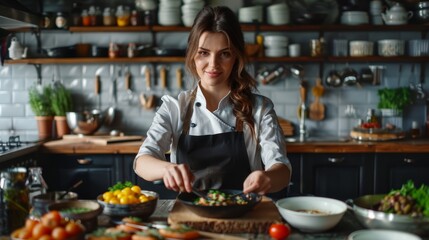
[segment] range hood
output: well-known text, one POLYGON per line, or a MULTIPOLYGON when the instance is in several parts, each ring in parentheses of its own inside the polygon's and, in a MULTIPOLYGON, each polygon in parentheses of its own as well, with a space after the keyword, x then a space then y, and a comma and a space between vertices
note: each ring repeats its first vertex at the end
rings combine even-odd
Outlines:
POLYGON ((41 16, 36 13, 32 12, 16 0, 0 0, 0 28, 9 30, 12 29, 24 28, 33 27, 38 27, 40 24, 41 16))

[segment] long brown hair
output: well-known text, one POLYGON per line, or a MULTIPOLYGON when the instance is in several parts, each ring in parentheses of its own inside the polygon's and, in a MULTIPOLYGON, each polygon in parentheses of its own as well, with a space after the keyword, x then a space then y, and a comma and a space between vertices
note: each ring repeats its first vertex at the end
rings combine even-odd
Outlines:
POLYGON ((225 34, 229 42, 231 52, 237 56, 229 79, 231 88, 230 100, 233 104, 233 112, 236 117, 244 123, 248 124, 253 135, 255 135, 254 121, 252 113, 253 109, 253 96, 252 91, 256 89, 256 81, 246 70, 247 57, 245 53, 245 46, 244 37, 239 23, 237 17, 233 11, 227 7, 222 6, 214 7, 207 6, 202 9, 196 17, 188 38, 188 44, 186 58, 186 68, 196 80, 198 75, 193 56, 197 55, 199 39, 201 35, 205 32, 221 33, 225 34))

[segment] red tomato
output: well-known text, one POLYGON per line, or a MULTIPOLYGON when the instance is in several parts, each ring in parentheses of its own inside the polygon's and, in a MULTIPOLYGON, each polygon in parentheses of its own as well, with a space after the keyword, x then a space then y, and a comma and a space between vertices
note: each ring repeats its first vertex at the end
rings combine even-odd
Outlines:
POLYGON ((53 239, 58 240, 65 240, 68 236, 68 235, 65 229, 61 227, 57 227, 53 229, 51 235, 53 239))
POLYGON ((32 237, 36 239, 40 239, 42 236, 46 235, 50 235, 51 231, 51 229, 50 228, 46 226, 41 223, 37 223, 34 227, 32 231, 32 237))
POLYGON ((32 219, 28 218, 25 223, 25 229, 29 231, 30 232, 31 232, 36 224, 40 222, 37 220, 32 219))
POLYGON ((58 226, 60 226, 62 222, 62 218, 59 212, 57 211, 51 211, 45 214, 41 217, 41 221, 43 225, 53 229, 58 226))
POLYGON ((65 229, 68 235, 71 236, 76 236, 82 233, 83 231, 82 227, 78 224, 74 222, 69 222, 65 227, 65 229))
POLYGON ((269 229, 269 235, 273 238, 277 240, 279 240, 286 239, 290 234, 291 230, 289 226, 285 224, 281 223, 272 223, 269 229))

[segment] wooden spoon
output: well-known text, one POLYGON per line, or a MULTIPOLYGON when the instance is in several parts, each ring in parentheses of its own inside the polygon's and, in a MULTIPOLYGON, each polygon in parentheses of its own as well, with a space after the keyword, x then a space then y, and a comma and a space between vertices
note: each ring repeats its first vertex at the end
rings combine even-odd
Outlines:
POLYGON ((304 110, 304 117, 307 117, 308 112, 306 108, 306 88, 307 82, 303 80, 301 80, 300 91, 300 102, 297 110, 297 114, 299 119, 301 118, 302 110, 304 110))
POLYGON ((310 105, 309 116, 310 120, 320 121, 324 119, 325 117, 325 105, 320 102, 320 98, 324 93, 324 88, 322 84, 321 83, 321 79, 317 77, 316 81, 316 85, 313 87, 312 92, 315 98, 314 102, 310 105))

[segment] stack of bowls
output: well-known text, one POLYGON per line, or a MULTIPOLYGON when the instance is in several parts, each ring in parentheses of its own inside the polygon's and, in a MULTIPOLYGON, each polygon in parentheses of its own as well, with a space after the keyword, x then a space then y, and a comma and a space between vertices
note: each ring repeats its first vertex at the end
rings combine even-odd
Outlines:
POLYGON ((286 36, 272 35, 268 35, 264 37, 265 56, 268 57, 282 57, 287 56, 288 52, 287 50, 288 44, 288 39, 286 36))
POLYGON ((204 7, 205 3, 203 0, 184 0, 184 6, 183 4, 181 8, 182 12, 182 21, 184 25, 184 26, 191 27, 193 24, 195 18, 199 11, 204 7))
POLYGON ((255 6, 243 7, 239 9, 239 15, 238 13, 240 23, 254 23, 255 21, 259 23, 262 23, 263 21, 263 7, 259 5, 257 5, 255 6))
POLYGON ((180 8, 181 4, 181 0, 160 0, 159 8, 158 13, 158 22, 160 25, 169 26, 181 25, 181 12, 180 8))
POLYGON ((289 6, 285 3, 277 3, 279 4, 274 4, 267 7, 267 13, 266 11, 267 17, 267 23, 271 25, 284 25, 289 23, 290 21, 289 6))
POLYGON ((378 40, 378 55, 381 56, 387 56, 385 57, 392 56, 400 56, 404 55, 405 49, 405 42, 404 40, 392 39, 386 39, 382 40, 378 40))
POLYGON ((350 53, 349 55, 353 57, 371 56, 373 55, 374 47, 374 43, 371 41, 365 41, 355 40, 349 42, 349 47, 350 53))
POLYGON ((341 19, 341 23, 347 25, 353 25, 368 24, 369 22, 369 17, 367 12, 363 11, 344 11, 342 14, 341 19))

